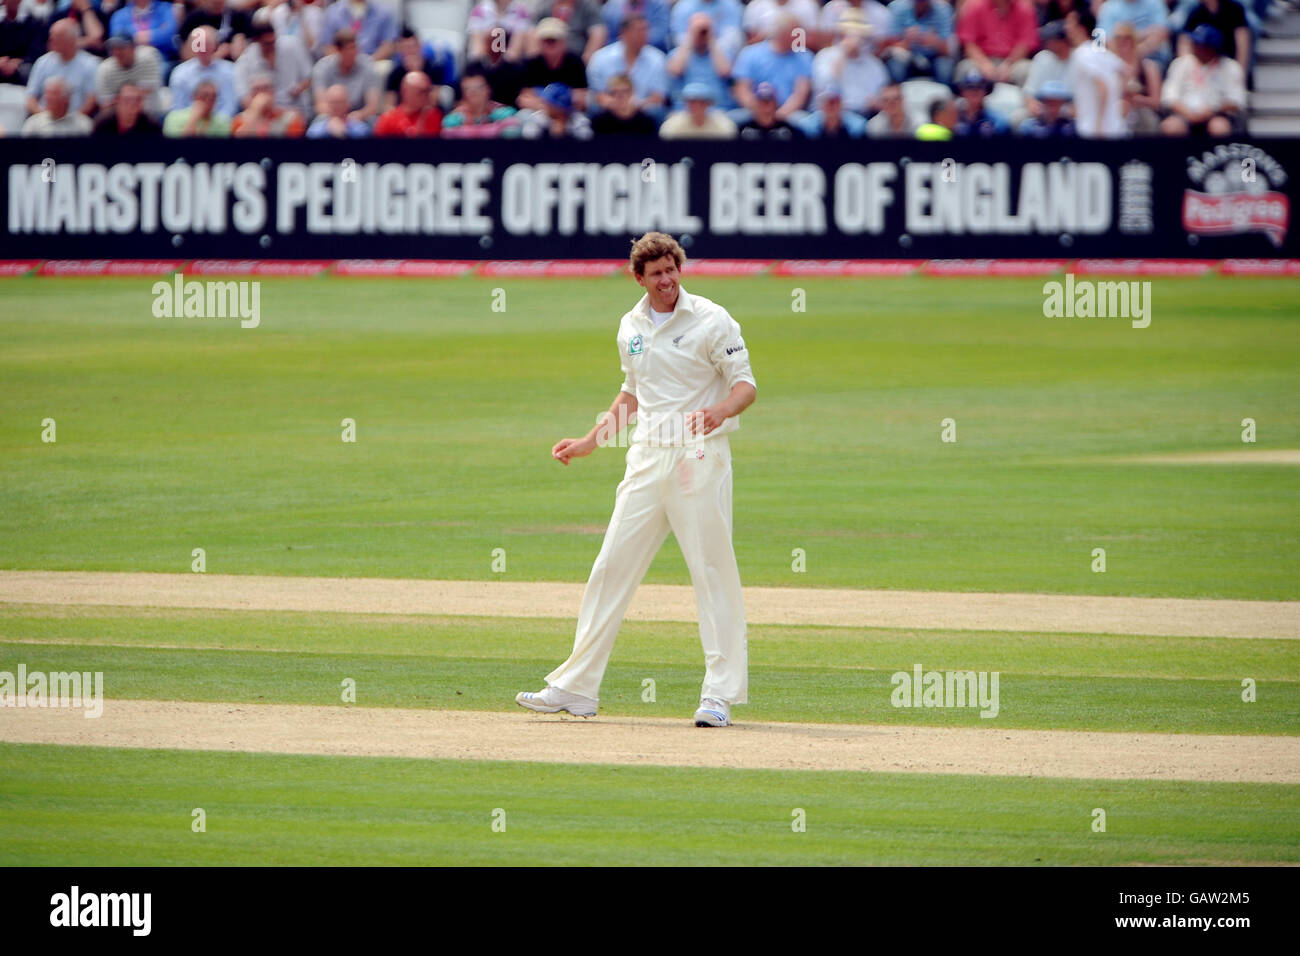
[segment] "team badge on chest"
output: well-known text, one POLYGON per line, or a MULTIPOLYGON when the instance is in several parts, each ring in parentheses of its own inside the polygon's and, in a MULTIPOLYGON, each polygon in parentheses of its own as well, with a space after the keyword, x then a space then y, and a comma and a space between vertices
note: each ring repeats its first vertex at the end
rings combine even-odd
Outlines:
POLYGON ((642 353, 643 341, 641 335, 636 335, 629 340, 628 355, 634 355, 642 353))

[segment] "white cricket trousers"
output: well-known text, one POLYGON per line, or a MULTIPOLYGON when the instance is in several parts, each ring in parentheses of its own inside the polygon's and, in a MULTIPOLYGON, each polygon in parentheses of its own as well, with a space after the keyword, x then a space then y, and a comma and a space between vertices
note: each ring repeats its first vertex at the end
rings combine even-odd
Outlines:
POLYGON ((546 677, 547 683, 572 693, 596 699, 622 621, 633 594, 671 529, 687 563, 694 588, 706 671, 700 695, 735 704, 747 701, 747 635, 739 573, 732 542, 732 473, 729 443, 725 433, 693 446, 632 445, 627 454, 625 476, 617 488, 614 511, 583 595, 571 657, 546 677))

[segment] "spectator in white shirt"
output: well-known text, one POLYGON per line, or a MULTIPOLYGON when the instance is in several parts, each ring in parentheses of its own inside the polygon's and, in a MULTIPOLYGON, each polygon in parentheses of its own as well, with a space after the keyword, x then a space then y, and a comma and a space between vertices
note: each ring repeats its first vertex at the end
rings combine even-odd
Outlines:
POLYGON ((1244 73, 1238 61, 1220 55, 1223 39, 1219 30, 1208 24, 1200 24, 1191 33, 1192 53, 1174 59, 1163 87, 1163 104, 1170 112, 1161 125, 1161 131, 1168 136, 1202 135, 1225 137, 1233 134, 1239 117, 1247 102, 1244 73))
POLYGON ((1066 15, 1066 35, 1073 49, 1068 62, 1068 75, 1074 103, 1076 133, 1082 138, 1120 138, 1130 134, 1122 112, 1123 89, 1125 70, 1124 62, 1111 51, 1095 44, 1092 35, 1096 24, 1092 15, 1085 7, 1066 15))
POLYGON ((868 39, 873 31, 861 12, 850 8, 843 13, 835 28, 836 43, 816 53, 813 62, 813 88, 816 93, 838 89, 844 110, 865 116, 873 112, 875 96, 890 82, 888 71, 883 62, 870 52, 868 39))

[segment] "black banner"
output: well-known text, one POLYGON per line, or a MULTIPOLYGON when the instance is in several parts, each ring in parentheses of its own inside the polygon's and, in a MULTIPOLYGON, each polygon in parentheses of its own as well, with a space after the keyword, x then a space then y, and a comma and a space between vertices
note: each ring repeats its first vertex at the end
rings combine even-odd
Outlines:
POLYGON ((0 258, 519 259, 621 258, 628 238, 653 228, 679 235, 692 257, 838 259, 1133 257, 1152 258, 1294 258, 1300 252, 1289 222, 1300 141, 1218 142, 1204 140, 895 142, 753 144, 628 140, 603 142, 178 140, 136 142, 5 140, 0 195, 6 222, 0 258))

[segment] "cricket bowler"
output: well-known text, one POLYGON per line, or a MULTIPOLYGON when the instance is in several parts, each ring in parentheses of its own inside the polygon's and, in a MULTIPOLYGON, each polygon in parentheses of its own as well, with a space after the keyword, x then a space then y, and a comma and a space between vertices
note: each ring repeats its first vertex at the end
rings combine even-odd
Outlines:
POLYGON ((671 529, 685 558, 694 588, 706 669, 694 722, 697 727, 729 727, 731 706, 747 701, 747 635, 740 578, 732 542, 732 472, 728 434, 739 427, 738 416, 756 400, 756 387, 740 326, 724 308, 679 286, 685 252, 672 236, 650 231, 632 244, 632 273, 646 295, 621 319, 617 339, 624 381, 611 407, 585 437, 561 439, 552 449, 552 458, 566 465, 614 439, 635 412, 636 428, 608 527, 584 592, 571 656, 547 676, 545 691, 519 694, 515 701, 530 710, 588 717, 597 714, 600 684, 630 599, 671 529))

